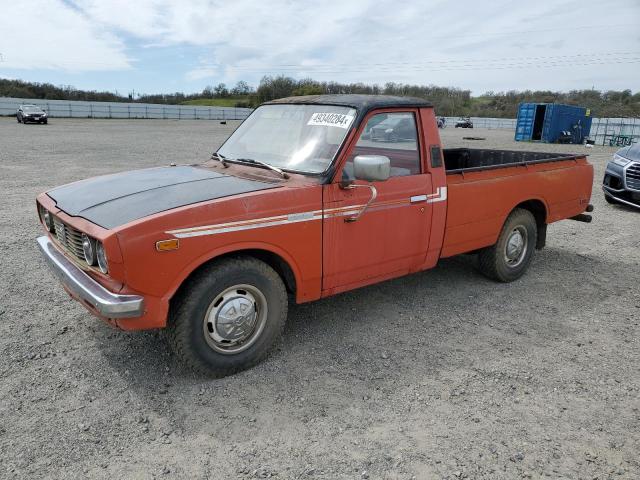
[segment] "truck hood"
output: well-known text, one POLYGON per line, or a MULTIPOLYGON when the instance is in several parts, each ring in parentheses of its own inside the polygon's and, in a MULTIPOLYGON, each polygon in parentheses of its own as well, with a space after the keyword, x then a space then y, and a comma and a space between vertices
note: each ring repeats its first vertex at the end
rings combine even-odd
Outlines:
POLYGON ((223 197, 279 187, 279 185, 222 174, 204 168, 192 166, 178 166, 146 169, 92 178, 56 188, 46 193, 56 202, 57 207, 71 216, 79 216, 108 230, 138 219, 164 211, 187 205, 223 197))

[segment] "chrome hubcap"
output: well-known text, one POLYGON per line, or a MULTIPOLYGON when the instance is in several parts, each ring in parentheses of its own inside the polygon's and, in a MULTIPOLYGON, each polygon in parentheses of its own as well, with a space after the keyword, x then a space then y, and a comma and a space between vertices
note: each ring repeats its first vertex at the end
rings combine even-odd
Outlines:
POLYGON ((527 250, 528 238, 526 229, 522 226, 516 226, 509 235, 505 244, 505 259, 507 264, 511 267, 517 267, 523 260, 527 250))
POLYGON ((203 325, 205 337, 210 347, 218 352, 227 354, 238 353, 246 349, 256 341, 263 329, 266 321, 267 309, 266 298, 257 288, 249 285, 236 285, 225 290, 214 299, 206 312, 203 325))

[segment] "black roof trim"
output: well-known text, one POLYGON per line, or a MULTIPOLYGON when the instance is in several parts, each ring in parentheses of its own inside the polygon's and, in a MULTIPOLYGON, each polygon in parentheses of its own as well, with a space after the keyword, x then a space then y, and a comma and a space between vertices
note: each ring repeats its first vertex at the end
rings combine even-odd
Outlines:
POLYGON ((410 108, 433 107, 432 103, 421 98, 383 95, 345 94, 333 94, 329 95, 315 95, 288 97, 265 102, 265 104, 299 104, 332 105, 350 107, 357 109, 361 114, 377 108, 406 107, 410 108))

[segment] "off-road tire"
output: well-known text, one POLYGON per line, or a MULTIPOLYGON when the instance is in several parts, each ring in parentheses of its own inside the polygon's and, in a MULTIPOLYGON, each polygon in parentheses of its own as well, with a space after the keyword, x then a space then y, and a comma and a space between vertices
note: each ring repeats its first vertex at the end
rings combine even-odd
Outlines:
POLYGON ((518 208, 511 212, 504 224, 497 242, 495 245, 480 250, 478 254, 479 264, 479 270, 486 276, 494 280, 502 282, 511 282, 520 278, 526 271, 531 261, 535 248, 537 236, 537 226, 536 221, 533 215, 530 211, 518 208), (526 233, 527 236, 524 255, 518 266, 510 266, 505 257, 505 247, 511 233, 518 227, 522 227, 526 233))
POLYGON ((288 303, 287 293, 282 279, 269 265, 252 257, 238 256, 216 261, 202 268, 186 281, 176 298, 172 301, 167 332, 172 349, 180 360, 189 368, 199 373, 216 378, 223 377, 250 368, 265 359, 282 334, 287 316, 288 303), (234 354, 226 354, 215 351, 208 343, 203 330, 203 322, 209 307, 218 294, 231 286, 242 284, 250 285, 258 289, 267 300, 267 316, 265 325, 253 344, 245 350, 234 354))

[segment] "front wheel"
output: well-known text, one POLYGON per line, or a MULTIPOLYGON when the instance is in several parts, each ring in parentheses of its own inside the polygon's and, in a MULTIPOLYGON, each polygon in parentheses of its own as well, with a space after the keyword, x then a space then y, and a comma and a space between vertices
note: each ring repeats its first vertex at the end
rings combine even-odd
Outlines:
POLYGON ((177 298, 172 303, 168 331, 173 350, 187 366, 199 372, 218 377, 223 377, 254 366, 266 357, 282 333, 287 315, 287 293, 281 278, 270 266, 259 260, 248 257, 233 257, 216 262, 204 267, 186 282, 177 298))
POLYGON ((531 261, 537 238, 537 226, 535 218, 530 211, 522 209, 515 209, 506 220, 496 244, 481 250, 479 254, 479 269, 485 276, 501 282, 510 282, 518 279, 525 273, 531 261))

